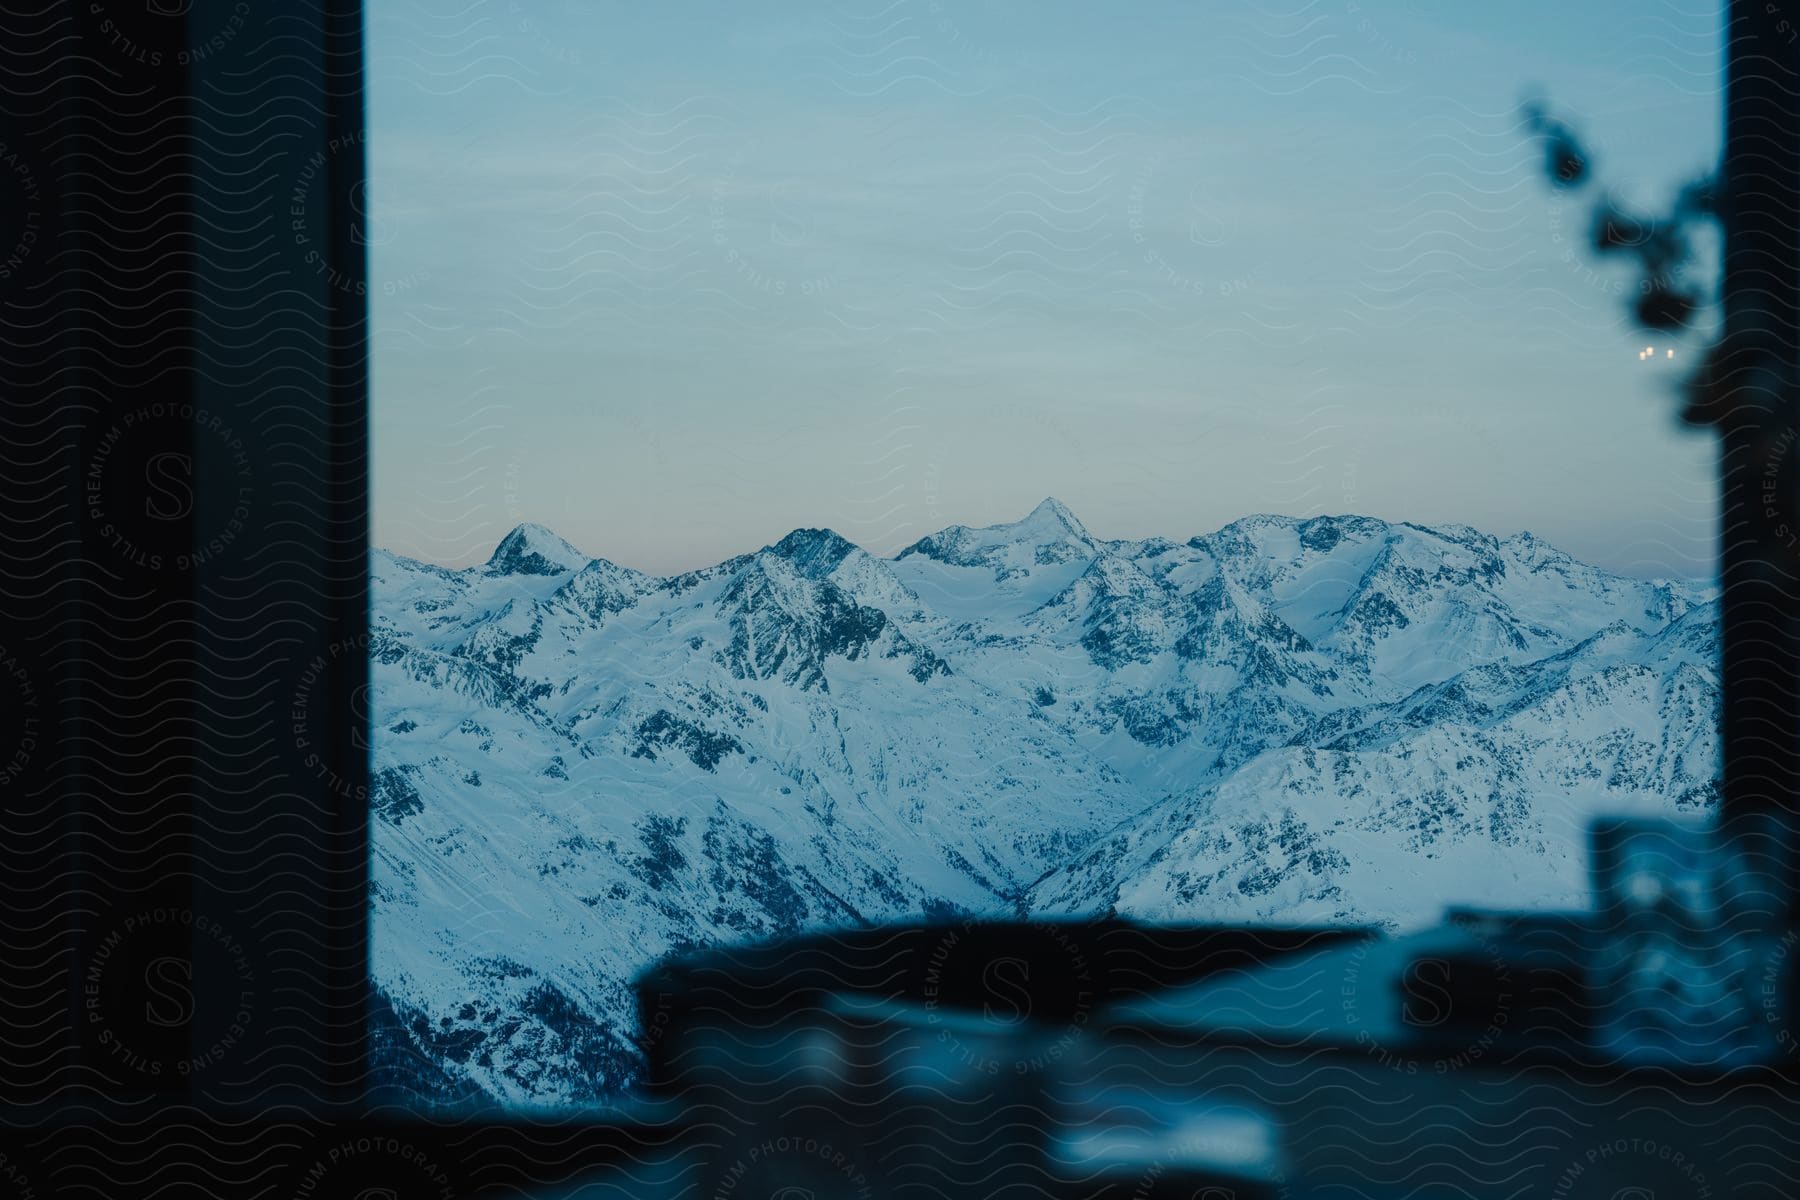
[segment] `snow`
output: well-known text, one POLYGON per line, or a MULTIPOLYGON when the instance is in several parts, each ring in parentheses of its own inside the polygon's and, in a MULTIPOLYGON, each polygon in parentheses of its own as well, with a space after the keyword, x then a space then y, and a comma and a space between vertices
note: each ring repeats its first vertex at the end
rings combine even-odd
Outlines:
POLYGON ((541 525, 525 523, 512 530, 499 544, 484 569, 488 574, 511 574, 558 575, 585 565, 588 559, 562 538, 541 525))
POLYGON ((1429 922, 1449 903, 1566 907, 1585 902, 1585 826, 1600 812, 1702 812, 1714 801, 1717 615, 1707 587, 1610 576, 1523 534, 1503 541, 1464 527, 1423 528, 1358 517, 1251 517, 1190 541, 1100 542, 1060 503, 1048 499, 1019 521, 980 529, 954 526, 881 560, 828 530, 804 530, 710 569, 662 580, 586 556, 543 526, 520 525, 484 566, 455 572, 375 551, 375 978, 417 1047, 463 1088, 520 1105, 592 1100, 628 1085, 640 1059, 628 980, 657 957, 678 948, 954 910, 987 914, 1116 912, 1149 920, 1429 922))

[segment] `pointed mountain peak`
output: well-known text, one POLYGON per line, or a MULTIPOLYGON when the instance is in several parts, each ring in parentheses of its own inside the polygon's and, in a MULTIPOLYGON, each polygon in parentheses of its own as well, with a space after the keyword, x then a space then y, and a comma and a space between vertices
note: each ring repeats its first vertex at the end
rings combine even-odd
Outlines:
POLYGON ((1084 539, 1091 535, 1068 507, 1054 497, 1046 497, 1026 517, 1013 524, 1020 529, 1041 530, 1055 530, 1084 539))
POLYGON ((998 581, 1030 574, 1033 568, 1090 559, 1104 551, 1067 507, 1053 498, 1047 498, 1026 516, 1014 522, 977 528, 955 525, 921 539, 896 555, 901 560, 917 554, 954 566, 981 566, 993 568, 998 581))
POLYGON ((817 580, 825 577, 858 547, 832 530, 820 528, 801 528, 791 532, 766 550, 770 553, 788 560, 801 575, 817 580))
POLYGON ((1568 558, 1569 556, 1559 548, 1539 537, 1528 530, 1522 530, 1499 540, 1500 547, 1511 549, 1526 557, 1535 558, 1568 558))
POLYGON ((498 545, 484 568, 486 573, 494 575, 555 575, 576 570, 588 563, 589 559, 552 531, 536 523, 524 523, 512 530, 498 545))

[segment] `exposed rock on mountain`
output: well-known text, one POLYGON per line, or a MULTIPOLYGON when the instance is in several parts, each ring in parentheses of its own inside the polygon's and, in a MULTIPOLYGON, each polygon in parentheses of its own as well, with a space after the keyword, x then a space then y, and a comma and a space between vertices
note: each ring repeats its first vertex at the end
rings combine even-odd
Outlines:
POLYGON ((1015 524, 942 530, 883 560, 828 530, 807 529, 714 567, 662 579, 584 555, 540 525, 513 530, 485 565, 460 572, 375 553, 375 967, 392 1045, 408 1044, 440 1085, 525 1104, 590 1099, 627 1086, 639 1060, 628 979, 655 958, 684 946, 934 913, 1115 913, 1153 919, 1427 922, 1451 901, 1550 906, 1585 902, 1584 826, 1598 812, 1700 810, 1714 803, 1717 615, 1704 587, 1624 578, 1578 563, 1527 534, 1500 540, 1464 527, 1426 528, 1359 517, 1249 517, 1189 542, 1097 540, 1062 504, 1049 499, 1015 524))

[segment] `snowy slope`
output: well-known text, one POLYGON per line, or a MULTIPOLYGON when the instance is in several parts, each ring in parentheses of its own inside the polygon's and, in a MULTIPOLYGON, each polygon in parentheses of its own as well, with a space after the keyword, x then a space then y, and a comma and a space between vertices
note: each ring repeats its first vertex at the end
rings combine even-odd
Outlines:
POLYGON ((1595 811, 1701 809, 1713 802, 1716 612, 1700 586, 1623 579, 1573 561, 1528 535, 1499 540, 1462 527, 1429 529, 1362 518, 1251 517, 1187 542, 1097 540, 1062 504, 1049 499, 1019 522, 980 529, 953 527, 880 560, 828 530, 798 530, 771 546, 687 575, 658 579, 581 553, 542 526, 520 526, 482 567, 454 571, 375 553, 375 977, 412 1045, 455 1084, 519 1104, 603 1096, 629 1083, 638 1061, 627 980, 652 959, 685 946, 937 912, 1117 912, 1156 919, 1428 921, 1450 900, 1562 906, 1582 902, 1582 828, 1595 811))

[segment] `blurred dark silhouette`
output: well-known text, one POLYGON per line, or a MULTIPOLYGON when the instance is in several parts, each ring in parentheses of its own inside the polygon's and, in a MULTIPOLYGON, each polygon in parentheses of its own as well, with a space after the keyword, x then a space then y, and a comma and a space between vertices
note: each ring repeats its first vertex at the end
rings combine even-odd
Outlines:
POLYGON ((1723 156, 1717 169, 1679 187, 1664 212, 1628 212, 1598 180, 1597 165, 1568 120, 1535 103, 1525 106, 1525 123, 1543 146, 1545 176, 1557 190, 1598 191, 1593 210, 1593 253, 1632 260, 1639 276, 1630 315, 1644 328, 1665 333, 1691 332, 1709 311, 1717 317, 1717 333, 1684 383, 1686 422, 1715 430, 1720 440, 1720 564, 1722 644, 1722 827, 1739 861, 1770 883, 1765 902, 1771 917, 1793 928, 1795 798, 1800 796, 1800 494, 1796 463, 1800 416, 1796 401, 1800 354, 1800 64, 1796 26, 1777 3, 1737 0, 1728 6, 1723 156), (1710 224, 1721 233, 1721 271, 1711 286, 1695 278, 1695 235, 1710 224))
MULTIPOLYGON (((1541 101, 1524 105, 1525 126, 1542 142, 1544 175, 1553 187, 1570 192, 1600 191, 1592 206, 1590 248, 1597 257, 1630 260, 1638 277, 1632 292, 1631 316, 1644 329, 1665 334, 1686 334, 1722 302, 1721 284, 1697 278, 1696 234, 1705 228, 1718 229, 1721 216, 1718 175, 1710 171, 1678 187, 1665 208, 1653 212, 1633 211, 1597 180, 1596 162, 1569 121, 1551 114, 1541 101)), ((1711 424, 1717 411, 1707 400, 1712 391, 1695 391, 1691 382, 1685 419, 1696 424, 1711 424)), ((1692 380, 1708 378, 1704 364, 1692 380)))

